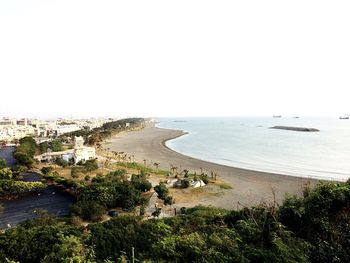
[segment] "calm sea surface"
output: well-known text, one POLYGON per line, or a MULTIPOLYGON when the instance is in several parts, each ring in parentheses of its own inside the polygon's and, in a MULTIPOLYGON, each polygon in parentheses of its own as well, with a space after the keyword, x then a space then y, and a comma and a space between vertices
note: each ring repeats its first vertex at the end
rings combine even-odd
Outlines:
POLYGON ((333 179, 344 181, 350 178, 350 120, 341 120, 335 117, 302 117, 298 119, 289 117, 278 118, 266 117, 236 117, 234 118, 186 118, 158 119, 158 127, 175 129, 179 129, 189 132, 189 134, 167 142, 167 146, 176 151, 186 155, 200 159, 230 166, 268 172, 281 173, 290 175, 332 180, 333 179), (277 125, 316 128, 321 132, 302 132, 272 129, 268 128, 277 125))

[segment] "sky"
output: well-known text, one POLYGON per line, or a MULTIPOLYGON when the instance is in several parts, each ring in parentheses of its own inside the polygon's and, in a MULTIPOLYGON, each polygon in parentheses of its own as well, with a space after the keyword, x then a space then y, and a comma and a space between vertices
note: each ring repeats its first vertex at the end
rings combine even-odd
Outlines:
POLYGON ((350 114, 350 1, 279 1, 208 1, 204 0, 150 1, 32 0, 0 0, 0 116, 31 117, 145 116, 149 117, 182 116, 205 116, 314 115, 337 115, 350 114))

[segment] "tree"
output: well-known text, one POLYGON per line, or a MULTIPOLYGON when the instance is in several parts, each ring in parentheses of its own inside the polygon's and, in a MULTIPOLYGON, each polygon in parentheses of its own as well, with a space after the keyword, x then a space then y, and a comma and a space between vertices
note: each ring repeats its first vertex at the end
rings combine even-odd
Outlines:
POLYGON ((98 164, 96 160, 97 159, 93 159, 91 160, 87 160, 83 165, 86 171, 89 172, 93 171, 98 169, 98 164))
POLYGON ((71 214, 74 216, 78 216, 85 220, 97 221, 100 220, 105 213, 105 208, 95 201, 78 201, 70 207, 71 214))
POLYGON ((154 212, 152 214, 153 217, 159 217, 161 213, 161 208, 156 208, 154 212))
POLYGON ((13 174, 11 169, 9 168, 4 168, 0 170, 0 180, 9 180, 13 178, 13 174))
POLYGON ((11 168, 11 169, 13 173, 14 176, 17 176, 27 171, 27 167, 22 165, 17 164, 15 165, 11 168))
POLYGON ((59 238, 59 242, 54 245, 51 253, 44 258, 41 262, 44 263, 60 262, 75 263, 80 263, 91 262, 87 260, 88 256, 88 249, 84 245, 80 238, 73 235, 65 236, 61 235, 59 238))
POLYGON ((51 141, 50 146, 51 150, 54 152, 58 152, 63 150, 63 148, 61 140, 58 139, 56 140, 51 141))
POLYGON ((45 175, 47 175, 54 171, 53 167, 49 166, 45 167, 43 167, 41 168, 41 172, 45 175))
POLYGON ((67 161, 62 159, 63 158, 59 158, 59 156, 55 161, 56 164, 60 166, 65 168, 66 167, 69 165, 67 161))
POLYGON ((7 167, 7 161, 5 159, 1 158, 0 159, 0 170, 7 167))
POLYGON ((29 168, 31 168, 34 162, 34 160, 31 156, 27 154, 22 152, 17 152, 17 150, 14 154, 14 157, 18 163, 18 164, 23 165, 29 168))
POLYGON ((164 200, 164 205, 172 205, 173 203, 173 197, 171 196, 167 196, 164 200))
POLYGON ((154 189, 158 195, 159 198, 164 200, 168 194, 169 190, 168 189, 164 183, 160 183, 160 184, 154 187, 154 189))

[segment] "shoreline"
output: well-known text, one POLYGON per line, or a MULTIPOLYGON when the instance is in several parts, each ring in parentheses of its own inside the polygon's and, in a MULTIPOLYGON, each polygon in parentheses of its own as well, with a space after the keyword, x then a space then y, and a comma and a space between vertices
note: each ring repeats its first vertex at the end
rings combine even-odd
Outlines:
POLYGON ((142 163, 143 159, 147 161, 147 165, 151 165, 155 162, 160 162, 159 167, 168 171, 171 165, 194 172, 199 172, 201 167, 208 174, 212 171, 219 173, 219 179, 231 185, 234 188, 230 190, 225 190, 225 195, 214 198, 206 204, 227 208, 233 208, 238 204, 251 205, 258 204, 262 202, 272 202, 276 201, 280 203, 283 201, 285 194, 297 195, 301 195, 303 188, 307 185, 313 186, 322 180, 317 179, 265 172, 233 167, 202 160, 187 156, 173 150, 166 145, 167 141, 175 139, 189 133, 181 130, 157 128, 154 124, 148 124, 143 130, 120 134, 108 140, 103 144, 104 148, 110 148, 117 151, 122 151, 129 155, 134 155, 137 162, 142 163))

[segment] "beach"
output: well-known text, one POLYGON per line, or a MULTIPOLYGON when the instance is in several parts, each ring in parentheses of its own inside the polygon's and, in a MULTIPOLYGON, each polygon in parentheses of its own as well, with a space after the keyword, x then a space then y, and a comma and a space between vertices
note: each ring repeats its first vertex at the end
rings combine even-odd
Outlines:
POLYGON ((200 203, 204 205, 211 205, 226 208, 236 208, 240 206, 249 206, 258 204, 262 202, 270 203, 275 201, 281 203, 286 194, 293 195, 301 195, 303 187, 307 184, 315 185, 319 180, 256 171, 237 168, 217 164, 193 158, 176 152, 168 148, 165 144, 166 141, 185 135, 184 131, 159 128, 152 124, 148 124, 144 129, 120 134, 109 140, 102 146, 109 151, 123 152, 130 156, 134 156, 134 161, 142 163, 146 160, 146 164, 153 168, 153 163, 158 162, 161 169, 170 170, 171 166, 178 167, 178 171, 185 169, 199 174, 202 168, 204 173, 210 174, 211 171, 218 173, 219 179, 231 185, 232 189, 225 190, 224 194, 213 197, 200 203))

